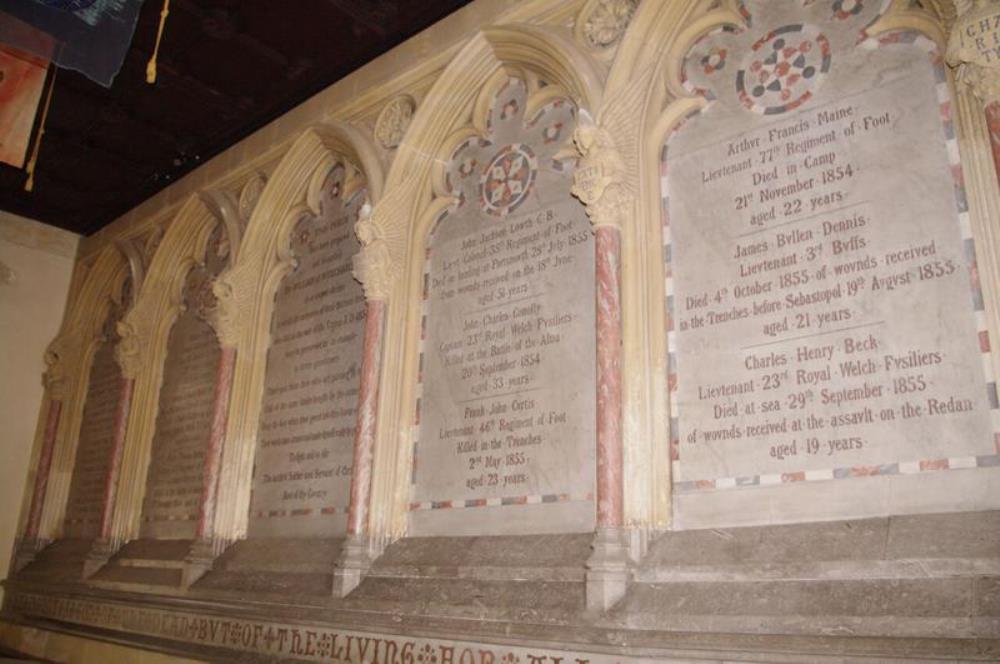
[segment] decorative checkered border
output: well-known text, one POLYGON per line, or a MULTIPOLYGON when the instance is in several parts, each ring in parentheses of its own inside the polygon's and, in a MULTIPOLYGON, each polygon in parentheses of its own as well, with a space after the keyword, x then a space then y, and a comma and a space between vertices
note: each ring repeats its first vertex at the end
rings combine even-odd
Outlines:
POLYGON ((436 501, 410 502, 409 511, 439 510, 444 509, 462 509, 484 507, 493 507, 517 505, 528 505, 592 501, 594 497, 592 493, 577 495, 563 494, 527 495, 485 498, 469 499, 459 499, 436 501))
MULTIPOLYGON (((859 46, 868 50, 874 50, 887 45, 912 44, 927 51, 934 71, 937 96, 953 182, 964 252, 969 271, 971 293, 977 333, 977 344, 980 350, 994 435, 994 453, 985 455, 931 459, 865 466, 851 466, 838 468, 674 482, 674 490, 681 493, 754 486, 769 486, 797 482, 820 481, 862 477, 915 474, 927 472, 1000 466, 1000 400, 992 367, 991 347, 976 259, 975 245, 970 222, 962 168, 952 114, 950 94, 943 59, 934 42, 915 31, 903 31, 863 40, 859 46)), ((660 162, 661 210, 665 272, 665 300, 668 353, 668 393, 670 397, 670 454, 673 476, 677 477, 679 469, 678 406, 676 396, 678 387, 674 300, 672 241, 670 234, 667 155, 670 136, 679 131, 686 121, 702 111, 696 110, 675 126, 664 142, 660 162)))
POLYGON ((259 511, 253 514, 253 517, 258 519, 273 518, 300 517, 318 515, 326 515, 347 514, 349 509, 347 505, 341 506, 325 506, 318 508, 306 508, 259 511))
POLYGON ((140 519, 144 523, 175 522, 194 521, 198 520, 198 514, 190 514, 181 516, 174 515, 162 516, 158 517, 144 516, 140 519))

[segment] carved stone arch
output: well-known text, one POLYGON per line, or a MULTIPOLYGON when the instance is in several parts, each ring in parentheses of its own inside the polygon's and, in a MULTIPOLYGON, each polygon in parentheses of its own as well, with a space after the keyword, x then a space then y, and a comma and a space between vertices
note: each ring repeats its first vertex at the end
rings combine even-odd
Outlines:
POLYGON ((132 269, 128 257, 114 245, 109 245, 99 252, 70 305, 58 336, 50 343, 46 351, 46 398, 63 402, 60 425, 57 431, 39 530, 39 538, 49 540, 58 537, 61 531, 75 458, 93 358, 102 341, 102 329, 111 309, 132 269))
POLYGON ((150 263, 148 271, 132 307, 118 327, 121 339, 118 356, 124 375, 135 382, 116 501, 112 518, 111 539, 116 546, 137 536, 159 401, 159 392, 162 382, 166 347, 170 331, 183 306, 183 289, 190 269, 203 262, 210 237, 219 220, 198 195, 192 195, 181 207, 166 231, 150 263))
POLYGON ((222 274, 216 284, 222 334, 237 351, 212 538, 221 543, 234 541, 246 535, 252 476, 275 296, 282 279, 295 266, 290 244, 292 231, 303 215, 318 214, 321 189, 328 173, 338 163, 348 170, 345 186, 346 196, 365 188, 372 204, 380 202, 384 186, 383 170, 375 146, 362 131, 343 122, 329 121, 308 128, 295 140, 265 184, 245 232, 240 252, 233 266, 222 274))
MULTIPOLYGON (((625 421, 626 519, 630 524, 651 530, 667 528, 671 523, 670 431, 662 253, 660 159, 664 139, 683 119, 705 106, 705 100, 685 89, 682 79, 682 61, 693 44, 706 33, 722 27, 744 27, 738 0, 701 0, 694 2, 641 2, 618 48, 605 90, 605 104, 597 115, 599 125, 609 130, 618 150, 633 162, 628 170, 634 174, 635 209, 623 231, 623 337, 624 349, 623 386, 625 421)), ((917 29, 941 45, 945 34, 943 23, 954 10, 952 0, 927 0, 930 12, 905 0, 893 0, 878 21, 866 29, 869 35, 900 29, 917 29)))
POLYGON ((563 90, 580 108, 597 108, 601 105, 603 78, 593 58, 578 47, 569 34, 544 26, 514 24, 487 27, 468 41, 445 69, 418 108, 388 174, 385 199, 375 207, 370 221, 386 244, 394 274, 387 304, 374 460, 369 531, 375 545, 382 546, 406 533, 412 435, 410 424, 413 420, 419 347, 420 295, 426 243, 430 230, 451 201, 442 194, 438 166, 443 150, 463 128, 471 124, 482 89, 504 71, 548 83, 563 90))

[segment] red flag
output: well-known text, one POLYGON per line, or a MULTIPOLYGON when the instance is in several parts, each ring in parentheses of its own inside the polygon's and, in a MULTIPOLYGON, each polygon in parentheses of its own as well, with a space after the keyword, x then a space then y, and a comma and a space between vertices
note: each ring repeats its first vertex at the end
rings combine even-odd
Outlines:
POLYGON ((8 47, 0 46, 0 160, 20 168, 24 165, 27 150, 46 76, 48 61, 34 55, 8 47))

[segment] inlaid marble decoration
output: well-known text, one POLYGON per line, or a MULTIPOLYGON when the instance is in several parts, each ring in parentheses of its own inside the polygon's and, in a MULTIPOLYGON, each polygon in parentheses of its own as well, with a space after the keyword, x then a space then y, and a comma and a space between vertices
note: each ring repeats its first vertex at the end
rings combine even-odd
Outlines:
POLYGON ((594 527, 595 437, 595 341, 594 240, 583 206, 570 195, 574 160, 558 153, 570 145, 577 110, 567 98, 552 98, 528 114, 528 92, 522 81, 511 78, 497 93, 488 115, 488 135, 471 137, 457 146, 447 168, 447 182, 458 203, 440 219, 430 238, 424 285, 420 398, 417 408, 410 530, 413 535, 526 533, 588 531, 594 527))
POLYGON ((216 334, 208 320, 215 306, 215 297, 212 291, 213 280, 227 265, 229 249, 221 223, 213 233, 209 241, 204 265, 194 267, 187 276, 183 297, 184 307, 169 333, 156 427, 153 439, 139 536, 154 538, 193 538, 196 533, 200 499, 202 494, 205 456, 211 431, 215 385, 221 351, 216 334))
POLYGON ((99 534, 111 459, 115 419, 123 387, 122 373, 115 359, 114 353, 118 338, 115 328, 131 301, 131 282, 129 279, 123 288, 122 304, 113 302, 102 329, 100 344, 92 360, 72 476, 64 523, 64 536, 78 538, 96 538, 99 534))
POLYGON ((931 41, 913 32, 867 35, 883 4, 865 0, 744 2, 746 28, 715 31, 695 44, 685 64, 686 86, 712 101, 675 131, 665 145, 663 167, 675 522, 680 528, 859 517, 900 513, 994 508, 1000 505, 1000 417, 948 87, 941 55, 931 41))
POLYGON ((324 183, 319 215, 302 218, 292 233, 291 248, 297 262, 295 270, 285 277, 276 294, 250 512, 249 536, 335 536, 344 534, 351 479, 366 301, 361 285, 352 277, 352 258, 360 248, 353 229, 366 192, 356 192, 344 201, 344 168, 337 166, 324 183))

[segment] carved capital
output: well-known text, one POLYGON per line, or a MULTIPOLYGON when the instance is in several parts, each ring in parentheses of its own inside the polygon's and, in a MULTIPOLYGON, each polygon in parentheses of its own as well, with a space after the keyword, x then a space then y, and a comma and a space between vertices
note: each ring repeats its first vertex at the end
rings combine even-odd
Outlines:
POLYGON ((1000 101, 1000 5, 990 0, 958 0, 956 4, 959 14, 951 30, 946 56, 947 63, 956 69, 956 80, 968 86, 977 97, 985 103, 1000 101))
POLYGON ((588 216, 595 227, 607 226, 621 229, 634 203, 634 198, 628 178, 625 162, 610 133, 604 128, 595 124, 585 112, 581 112, 581 119, 574 133, 574 142, 582 158, 574 174, 574 184, 570 192, 585 205, 588 216))
POLYGON ((238 301, 237 294, 240 289, 234 285, 231 273, 222 274, 212 282, 211 287, 215 300, 215 304, 206 317, 207 322, 212 326, 222 347, 237 347, 244 318, 241 313, 244 309, 238 301))
POLYGON ((123 377, 127 379, 135 379, 143 364, 143 349, 147 342, 132 323, 125 321, 118 321, 116 329, 120 340, 115 348, 115 358, 121 370, 123 377))
POLYGON ((366 203, 361 212, 359 220, 355 225, 355 231, 362 246, 361 250, 353 259, 353 277, 362 284, 367 300, 387 300, 399 272, 392 258, 390 248, 379 226, 373 217, 371 206, 366 203))
POLYGON ((65 364, 62 351, 58 347, 58 341, 52 343, 46 351, 44 355, 44 361, 46 368, 43 374, 42 379, 43 385, 50 399, 57 400, 61 400, 65 397, 66 383, 66 379, 65 364))

